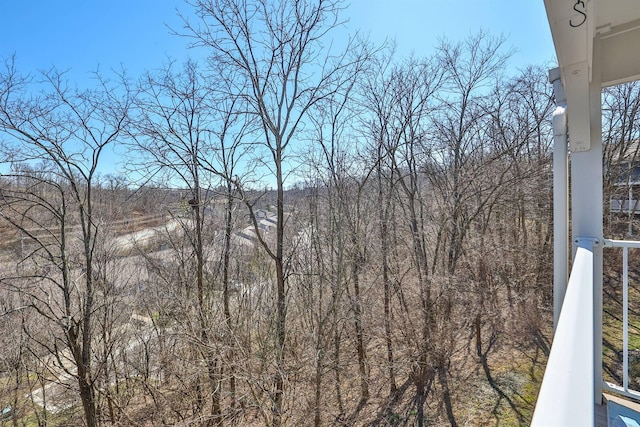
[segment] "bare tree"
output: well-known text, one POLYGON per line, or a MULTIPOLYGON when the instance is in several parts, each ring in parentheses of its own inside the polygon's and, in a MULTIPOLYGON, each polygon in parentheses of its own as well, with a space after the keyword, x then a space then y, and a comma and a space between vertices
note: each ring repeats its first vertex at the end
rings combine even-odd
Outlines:
POLYGON ((96 386, 102 367, 95 360, 94 344, 100 333, 96 324, 96 313, 104 307, 100 290, 108 280, 96 263, 101 246, 101 221, 96 213, 93 186, 104 150, 120 138, 127 123, 133 94, 126 85, 118 87, 97 75, 97 87, 88 91, 71 87, 64 74, 54 69, 42 74, 42 82, 20 75, 10 60, 0 74, 0 131, 5 135, 1 161, 6 165, 41 162, 36 173, 24 173, 18 170, 8 174, 15 177, 22 175, 28 180, 24 184, 3 191, 1 217, 28 238, 31 249, 22 256, 24 268, 18 275, 2 278, 2 284, 24 295, 30 307, 51 325, 51 333, 47 340, 38 343, 57 359, 58 364, 77 381, 86 424, 91 427, 98 424, 96 386), (68 350, 73 369, 64 360, 63 348, 68 350))
MULTIPOLYGON (((323 253, 331 254, 328 261, 322 260, 323 272, 331 284, 332 296, 330 308, 335 317, 339 312, 341 295, 346 293, 353 321, 355 351, 358 368, 360 394, 355 413, 361 410, 370 397, 367 351, 367 336, 365 322, 364 306, 365 294, 363 280, 367 254, 370 206, 365 195, 373 168, 358 153, 359 146, 351 125, 363 110, 355 101, 357 80, 363 76, 367 68, 363 63, 354 68, 353 77, 345 90, 336 92, 317 105, 311 118, 314 128, 314 139, 318 144, 310 150, 318 157, 312 163, 317 182, 327 194, 322 198, 326 223, 322 229, 329 234, 317 256, 322 258, 323 253)), ((339 363, 341 346, 339 335, 340 325, 334 322, 334 359, 339 363)), ((341 395, 340 373, 336 370, 339 417, 344 417, 341 395)), ((318 221, 318 214, 313 217, 318 221)))
MULTIPOLYGON (((194 326, 186 322, 185 338, 206 363, 206 374, 196 381, 195 390, 196 407, 208 424, 221 425, 225 417, 222 403, 224 399, 222 381, 228 376, 231 410, 235 410, 236 392, 236 377, 234 372, 235 334, 232 312, 232 266, 239 262, 232 260, 232 235, 238 219, 238 205, 243 194, 244 184, 243 172, 237 168, 243 154, 241 140, 246 133, 252 116, 246 114, 246 108, 241 97, 230 97, 230 92, 224 88, 228 81, 218 79, 216 74, 204 76, 193 61, 189 61, 178 71, 172 64, 157 74, 147 74, 142 83, 134 130, 135 152, 142 154, 141 161, 133 162, 135 173, 143 172, 148 179, 166 186, 187 188, 182 203, 187 212, 174 211, 172 216, 180 225, 186 238, 187 251, 178 239, 173 239, 172 244, 180 261, 179 270, 184 273, 178 280, 183 282, 187 299, 196 303, 183 305, 188 318, 198 319, 194 326), (221 280, 222 306, 220 312, 217 297, 220 290, 218 280, 221 280), (211 409, 207 412, 203 406, 211 395, 211 409), (192 335, 199 337, 193 343, 192 335)), ((164 274, 168 287, 176 279, 164 261, 149 258, 155 274, 164 274)))
MULTIPOLYGON (((410 251, 418 292, 419 307, 415 313, 409 314, 409 306, 402 302, 406 316, 420 321, 408 321, 405 333, 415 347, 412 351, 412 380, 416 387, 416 403, 418 422, 421 426, 424 419, 424 405, 434 374, 430 360, 436 356, 435 350, 438 346, 434 313, 437 296, 432 289, 432 274, 429 261, 430 245, 428 219, 433 208, 426 198, 425 186, 426 180, 422 178, 423 165, 428 157, 424 142, 435 100, 435 94, 442 84, 443 74, 430 59, 410 59, 403 63, 382 62, 367 82, 363 84, 363 93, 371 112, 372 119, 367 128, 372 145, 378 178, 378 194, 380 214, 380 235, 383 281, 385 289, 384 306, 388 364, 393 367, 389 313, 391 306, 391 291, 389 257, 391 238, 388 225, 396 191, 400 193, 399 204, 406 216, 410 251)), ((392 395, 396 392, 392 387, 392 395)))
POLYGON ((201 165, 200 158, 210 153, 209 129, 213 124, 213 111, 210 106, 211 90, 204 82, 195 63, 188 61, 178 72, 170 65, 156 75, 148 73, 142 82, 133 137, 142 160, 135 166, 138 172, 143 171, 149 179, 162 180, 162 184, 172 187, 186 187, 187 191, 183 201, 186 212, 175 211, 172 216, 184 231, 188 250, 176 247, 180 262, 179 270, 184 273, 183 283, 188 301, 193 301, 193 310, 186 309, 185 315, 186 337, 193 336, 198 338, 185 340, 192 343, 195 351, 191 356, 194 361, 201 358, 206 364, 206 374, 195 373, 195 405, 199 414, 204 417, 206 425, 222 424, 219 365, 220 361, 215 351, 216 345, 211 326, 215 321, 212 317, 213 285, 206 277, 207 260, 211 247, 205 243, 205 218, 211 207, 213 182, 211 176, 201 165), (207 395, 211 395, 211 409, 206 410, 207 395), (186 319, 194 319, 193 323, 186 319))
POLYGON ((344 56, 333 57, 323 48, 323 40, 327 38, 328 32, 339 24, 338 14, 343 4, 336 0, 297 1, 289 0, 274 2, 263 0, 202 0, 191 2, 200 20, 200 26, 185 20, 186 25, 196 45, 209 48, 212 67, 222 70, 223 75, 241 89, 240 94, 246 98, 248 106, 247 113, 253 115, 259 120, 261 131, 259 139, 269 158, 265 164, 275 180, 277 221, 275 244, 271 246, 262 240, 262 246, 272 260, 276 272, 275 363, 272 392, 272 425, 281 425, 283 418, 283 404, 286 378, 287 252, 285 237, 285 178, 288 172, 288 153, 299 134, 300 127, 312 106, 343 85, 344 56))

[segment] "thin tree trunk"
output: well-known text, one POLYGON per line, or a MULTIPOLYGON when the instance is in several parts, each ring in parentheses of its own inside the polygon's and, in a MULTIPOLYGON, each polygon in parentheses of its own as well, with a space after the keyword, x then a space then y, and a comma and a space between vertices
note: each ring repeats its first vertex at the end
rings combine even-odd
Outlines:
POLYGON ((232 220, 233 196, 231 183, 227 181, 227 193, 225 225, 225 229, 222 270, 223 274, 223 307, 225 319, 225 325, 227 329, 227 333, 230 337, 227 344, 229 347, 229 356, 227 362, 227 367, 229 374, 229 391, 231 400, 230 405, 233 411, 236 407, 236 382, 234 364, 234 359, 235 355, 234 348, 234 341, 232 335, 233 330, 230 311, 230 287, 229 279, 230 257, 231 248, 232 220))
POLYGON ((389 276, 389 262, 388 258, 389 250, 389 235, 388 230, 389 210, 390 200, 386 200, 386 205, 383 196, 382 172, 380 168, 378 170, 378 199, 379 211, 380 231, 381 247, 382 269, 384 293, 384 320, 385 338, 387 357, 389 380, 389 392, 390 396, 395 396, 397 389, 395 374, 391 328, 391 286, 389 276))
MULTIPOLYGON (((345 413, 341 387, 340 362, 341 350, 340 339, 340 335, 339 328, 337 324, 337 319, 334 319, 335 325, 333 356, 334 360, 335 386, 337 406, 338 406, 338 417, 339 419, 343 417, 345 413)), ((336 315, 337 318, 337 312, 336 315)))
POLYGON ((369 397, 368 378, 366 368, 366 352, 364 342, 364 335, 362 323, 361 290, 360 292, 360 274, 361 254, 356 240, 355 231, 352 231, 351 240, 357 251, 354 258, 351 273, 351 277, 354 289, 354 293, 352 305, 354 313, 354 322, 356 337, 356 347, 360 379, 360 401, 359 405, 365 404, 369 397))
POLYGON ((322 414, 321 402, 323 371, 322 360, 323 362, 323 352, 321 348, 317 348, 316 367, 315 377, 315 381, 314 388, 315 386, 314 405, 314 426, 319 427, 321 424, 321 412, 322 414))
POLYGON ((273 423, 274 427, 278 427, 282 424, 284 389, 284 358, 285 348, 286 296, 285 292, 284 255, 284 188, 282 164, 281 142, 277 145, 276 154, 277 203, 276 255, 274 260, 276 271, 277 301, 276 328, 276 369, 274 381, 275 392, 273 414, 273 423))
POLYGON ((438 379, 442 388, 443 398, 448 419, 452 427, 457 427, 457 422, 454 415, 450 389, 449 387, 447 370, 444 363, 440 363, 437 370, 438 374, 438 379))

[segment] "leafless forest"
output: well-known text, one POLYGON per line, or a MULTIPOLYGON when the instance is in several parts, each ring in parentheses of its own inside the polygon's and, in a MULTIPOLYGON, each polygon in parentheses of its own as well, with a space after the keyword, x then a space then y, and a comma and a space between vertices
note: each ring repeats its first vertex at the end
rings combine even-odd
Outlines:
MULTIPOLYGON (((94 87, 79 87, 56 69, 34 74, 20 70, 19 59, 3 58, 0 74, 0 394, 1 425, 14 426, 284 426, 353 426, 528 425, 549 348, 552 318, 552 220, 551 113, 555 106, 546 68, 534 66, 508 74, 509 48, 505 39, 482 32, 460 42, 438 41, 433 57, 398 57, 391 46, 374 46, 357 36, 336 43, 332 38, 345 5, 339 0, 192 0, 198 21, 186 21, 182 36, 209 54, 205 62, 172 63, 139 77, 123 73, 95 74, 94 87), (116 161, 122 173, 102 172, 116 161)), ((603 93, 606 197, 622 190, 616 164, 637 154, 639 85, 614 86, 603 93)), ((610 236, 633 227, 633 218, 606 214, 610 236)))

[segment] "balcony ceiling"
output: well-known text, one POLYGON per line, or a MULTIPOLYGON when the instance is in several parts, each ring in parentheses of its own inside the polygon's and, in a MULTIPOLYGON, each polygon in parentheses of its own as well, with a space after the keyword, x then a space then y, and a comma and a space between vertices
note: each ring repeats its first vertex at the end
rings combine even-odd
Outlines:
POLYGON ((594 60, 601 63, 602 87, 620 83, 640 79, 640 0, 544 0, 559 63, 563 76, 569 70, 575 70, 580 63, 588 66, 590 82, 594 60), (593 52, 595 38, 600 38, 600 54, 593 52))

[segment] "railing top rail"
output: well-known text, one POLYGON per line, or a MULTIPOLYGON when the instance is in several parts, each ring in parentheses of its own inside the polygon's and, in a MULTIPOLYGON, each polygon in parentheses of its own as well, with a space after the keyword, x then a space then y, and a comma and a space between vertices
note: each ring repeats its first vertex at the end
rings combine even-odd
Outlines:
POLYGON ((594 376, 593 363, 594 359, 593 316, 593 239, 583 239, 579 243, 562 309, 531 425, 535 427, 562 426, 594 426, 594 376))
POLYGON ((623 247, 632 248, 640 248, 640 241, 624 240, 608 239, 604 239, 604 247, 616 247, 625 248, 623 247))

